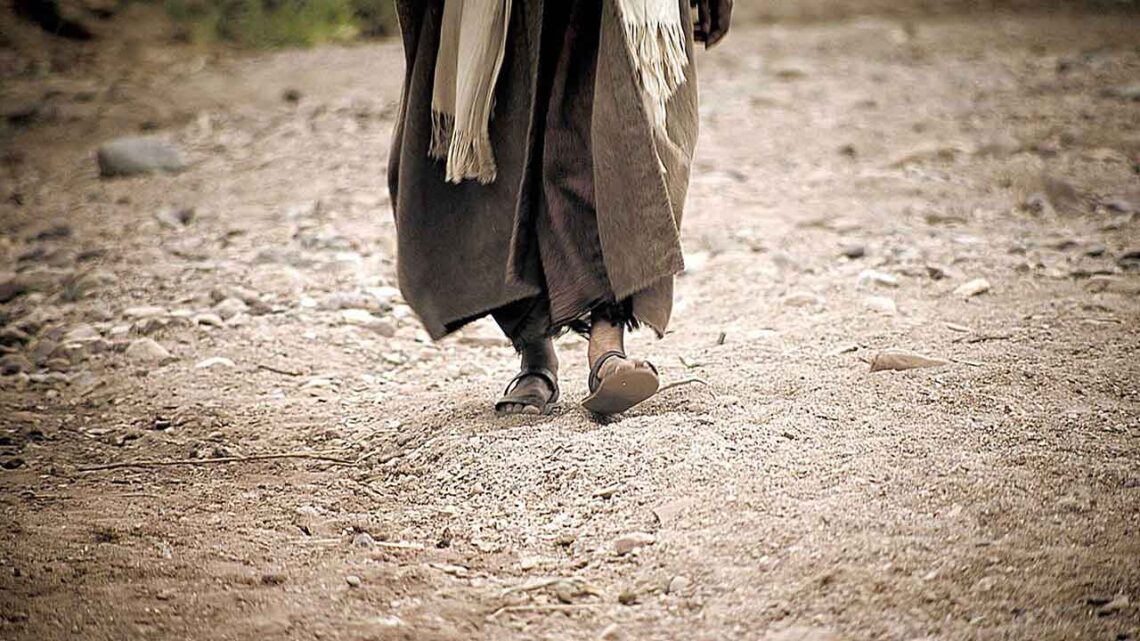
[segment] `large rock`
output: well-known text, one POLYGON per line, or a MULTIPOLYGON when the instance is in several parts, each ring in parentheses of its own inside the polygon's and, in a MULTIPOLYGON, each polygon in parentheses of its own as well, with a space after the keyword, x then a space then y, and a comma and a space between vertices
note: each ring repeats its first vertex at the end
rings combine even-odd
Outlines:
POLYGON ((126 176, 158 172, 178 172, 184 170, 186 166, 178 149, 170 143, 154 137, 124 137, 104 144, 98 149, 97 156, 100 172, 103 177, 126 176))

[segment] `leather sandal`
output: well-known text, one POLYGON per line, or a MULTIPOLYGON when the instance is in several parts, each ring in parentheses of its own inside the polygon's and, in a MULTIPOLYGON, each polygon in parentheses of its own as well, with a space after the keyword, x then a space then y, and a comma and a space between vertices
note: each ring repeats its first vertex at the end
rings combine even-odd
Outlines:
POLYGON ((495 405, 495 410, 501 413, 507 405, 521 405, 538 408, 540 415, 548 414, 552 406, 560 399, 560 389, 557 382, 557 378, 550 369, 538 367, 532 367, 522 371, 511 380, 506 387, 502 398, 495 405), (537 377, 543 379, 550 387, 551 393, 548 397, 535 393, 530 393, 520 396, 511 396, 511 394, 526 377, 537 377))
POLYGON ((638 367, 616 371, 603 379, 599 378, 599 371, 610 358, 628 358, 622 351, 611 351, 602 355, 592 366, 589 378, 590 395, 581 402, 582 406, 596 414, 609 415, 621 413, 650 398, 657 393, 660 383, 658 370, 646 360, 647 368, 638 367))

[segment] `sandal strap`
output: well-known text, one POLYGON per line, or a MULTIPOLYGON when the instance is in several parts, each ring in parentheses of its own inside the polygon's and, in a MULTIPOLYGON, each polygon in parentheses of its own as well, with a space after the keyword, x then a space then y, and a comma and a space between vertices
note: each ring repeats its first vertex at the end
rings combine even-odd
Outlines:
POLYGON ((529 367, 519 372, 507 385, 503 394, 504 399, 512 393, 523 380, 528 377, 540 377, 550 388, 552 393, 547 402, 549 404, 557 402, 560 396, 560 389, 555 375, 550 369, 541 367, 529 367))
POLYGON ((621 351, 613 350, 605 353, 595 361, 591 369, 588 380, 588 387, 591 394, 595 391, 600 383, 600 379, 598 375, 603 365, 611 358, 615 357, 626 358, 626 354, 621 351))

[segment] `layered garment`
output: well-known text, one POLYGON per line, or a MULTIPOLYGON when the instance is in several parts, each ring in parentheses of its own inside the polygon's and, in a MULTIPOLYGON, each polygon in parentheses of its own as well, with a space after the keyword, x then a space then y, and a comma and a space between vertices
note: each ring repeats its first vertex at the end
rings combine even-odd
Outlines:
MULTIPOLYGON (((683 266, 678 232, 697 132, 697 102, 692 38, 686 31, 687 77, 666 105, 664 123, 644 96, 637 66, 626 43, 618 0, 515 0, 511 3, 505 48, 495 86, 489 133, 496 168, 494 181, 447 182, 446 163, 428 151, 440 145, 433 137, 432 99, 444 12, 444 0, 397 1, 407 63, 405 85, 389 163, 389 183, 397 219, 398 269, 401 290, 434 339, 490 313, 516 341, 555 331, 601 306, 664 333, 671 312, 673 277, 683 266)), ((685 24, 690 22, 688 0, 677 0, 685 24)))

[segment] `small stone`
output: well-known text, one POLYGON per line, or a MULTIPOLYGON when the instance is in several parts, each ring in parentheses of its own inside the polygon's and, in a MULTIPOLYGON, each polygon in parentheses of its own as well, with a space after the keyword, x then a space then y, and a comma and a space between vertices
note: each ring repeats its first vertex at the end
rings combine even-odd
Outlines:
POLYGON ((274 571, 265 573, 262 575, 260 580, 263 585, 275 586, 284 584, 287 580, 287 576, 282 572, 274 571))
POLYGON ((637 604, 639 600, 639 596, 637 592, 632 590, 626 589, 619 594, 618 601, 623 605, 629 606, 637 604))
POLYGON ((375 546, 375 541, 371 535, 367 533, 359 533, 354 538, 352 543, 354 547, 369 549, 375 546))
POLYGON ((293 267, 281 265, 261 265, 254 270, 250 277, 250 284, 258 291, 275 294, 280 296, 293 295, 303 291, 309 282, 301 271, 293 267))
POLYGON ((25 344, 30 341, 31 337, 27 332, 15 327, 5 327, 0 330, 0 346, 7 347, 16 347, 25 344))
POLYGON ((1097 615, 1102 617, 1106 616, 1110 616, 1128 608, 1130 604, 1130 600, 1128 596, 1123 594, 1119 594, 1110 601, 1099 607, 1097 611, 1097 615))
POLYGON ((870 365, 870 372, 891 371, 901 371, 924 368, 940 367, 949 364, 946 360, 928 357, 917 353, 894 349, 886 349, 876 354, 872 359, 870 365))
POLYGON ((994 577, 983 577, 974 584, 973 590, 977 592, 989 592, 994 588, 996 581, 994 577))
POLYGON ((0 304, 9 302, 29 292, 30 288, 26 280, 18 276, 16 276, 0 281, 0 304))
POLYGON ((1085 252, 1084 252, 1086 256, 1095 258, 1103 256, 1107 251, 1107 247, 1101 243, 1094 243, 1086 247, 1085 252))
POLYGON ((301 91, 295 88, 286 88, 282 94, 282 100, 291 104, 296 104, 301 100, 302 96, 301 91))
POLYGON ((612 623, 605 627, 598 635, 598 641, 620 641, 623 636, 620 628, 617 623, 612 623))
POLYGON ((0 375, 8 376, 31 372, 35 369, 33 365, 24 355, 12 353, 0 357, 0 375))
POLYGON ((674 595, 687 592, 691 587, 691 580, 684 576, 674 576, 669 582, 666 591, 669 594, 674 595))
POLYGON ((235 363, 231 359, 223 357, 211 357, 198 362, 195 366, 196 369, 228 368, 235 368, 235 363))
POLYGON ((247 312, 249 308, 247 304, 242 300, 238 298, 231 297, 223 300, 214 306, 214 310, 222 320, 228 320, 241 313, 247 312))
POLYGON ((988 292, 992 287, 988 280, 984 278, 977 278, 965 283, 954 290, 955 295, 967 298, 976 296, 988 292))
POLYGON ((63 299, 72 302, 80 300, 89 296, 97 291, 118 283, 118 278, 112 273, 102 269, 94 269, 76 274, 64 282, 63 299))
POLYGON ((929 264, 925 266, 928 277, 936 281, 942 280, 948 276, 948 270, 942 266, 934 264, 929 264))
POLYGON ((173 357, 169 351, 160 344, 152 339, 148 338, 141 338, 133 341, 129 344, 125 351, 126 357, 135 362, 149 364, 161 364, 170 361, 173 357))
POLYGON ((97 158, 101 177, 128 176, 158 172, 178 172, 184 170, 186 166, 179 151, 173 144, 154 137, 123 137, 104 144, 97 150, 97 158))
POLYGON ((349 325, 361 327, 367 329, 387 338, 395 337, 397 329, 394 323, 389 319, 377 317, 370 312, 362 309, 346 309, 341 311, 341 318, 342 322, 349 325))
POLYGON ((165 308, 157 306, 139 306, 128 308, 124 310, 123 315, 128 319, 137 320, 141 319, 165 316, 168 312, 165 308))
POLYGON ((1117 264, 1126 271, 1140 270, 1140 250, 1131 250, 1120 254, 1117 258, 1117 264))
POLYGON ((353 575, 349 575, 345 577, 345 581, 350 587, 355 588, 359 588, 362 584, 362 580, 359 576, 353 575))
POLYGON ((615 553, 619 556, 624 556, 630 554, 639 549, 646 546, 653 545, 656 541, 656 537, 651 534, 639 532, 635 532, 620 537, 613 542, 615 553))
POLYGON ((1140 101, 1140 84, 1132 84, 1106 89, 1101 92, 1104 97, 1117 98, 1122 100, 1135 102, 1140 101))
POLYGON ((897 305, 892 298, 880 296, 869 296, 864 299, 865 306, 872 311, 888 315, 894 315, 898 313, 897 305))
POLYGON ((809 292, 792 292, 783 298, 782 302, 784 306, 799 308, 821 306, 825 304, 825 299, 819 295, 809 292))
POLYGON ((24 466, 26 464, 23 458, 17 457, 13 457, 0 460, 0 468, 8 470, 14 470, 24 466))
POLYGON ((390 308, 393 305, 402 300, 399 288, 389 286, 369 287, 365 291, 377 300, 383 305, 390 308))
POLYGON ((866 249, 865 245, 859 244, 847 244, 841 250, 841 255, 851 260, 854 260, 862 258, 866 256, 866 249))
POLYGON ((85 323, 80 323, 68 329, 61 340, 62 343, 70 343, 96 340, 101 338, 101 334, 92 325, 85 323))
POLYGON ((195 325, 211 327, 223 327, 225 323, 221 316, 218 314, 209 312, 194 315, 191 320, 195 325))
POLYGON ((883 272, 868 269, 861 272, 858 277, 857 284, 860 288, 871 286, 876 286, 894 288, 899 286, 898 278, 894 275, 883 272))
POLYGON ((556 597, 560 602, 568 604, 573 603, 580 591, 575 584, 569 581, 560 581, 554 584, 553 589, 556 597))
POLYGON ((155 213, 154 218, 163 226, 172 229, 179 230, 183 229, 193 221, 195 214, 195 208, 188 208, 166 207, 155 213))

